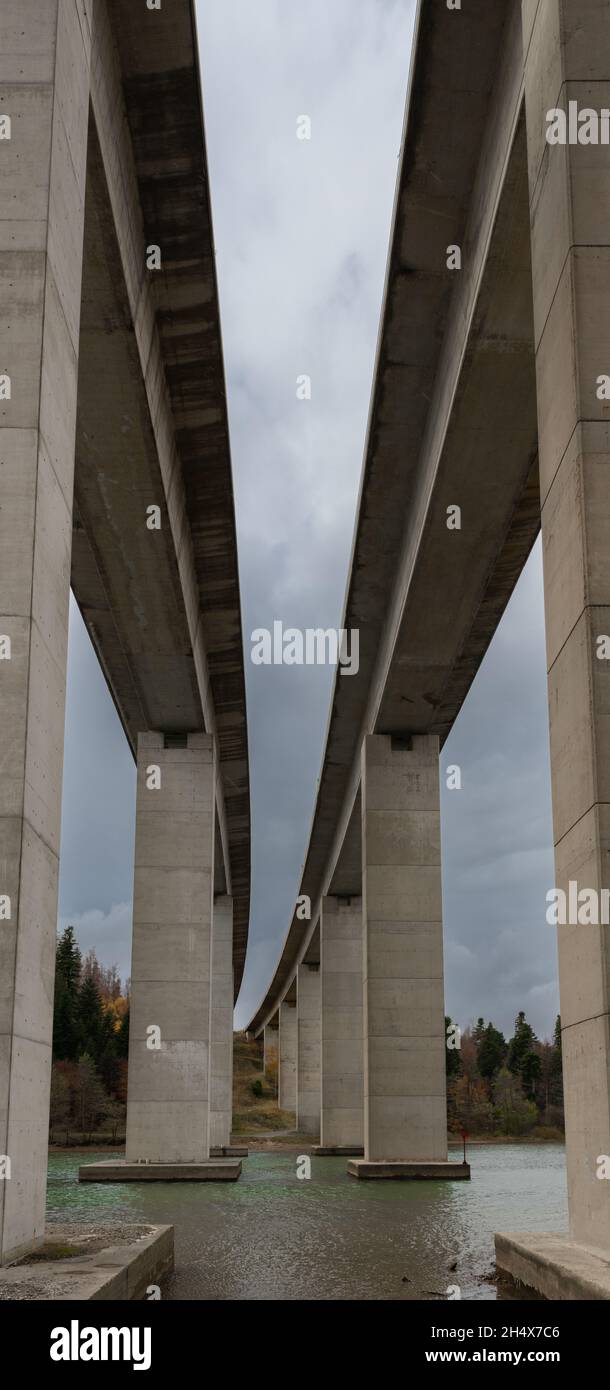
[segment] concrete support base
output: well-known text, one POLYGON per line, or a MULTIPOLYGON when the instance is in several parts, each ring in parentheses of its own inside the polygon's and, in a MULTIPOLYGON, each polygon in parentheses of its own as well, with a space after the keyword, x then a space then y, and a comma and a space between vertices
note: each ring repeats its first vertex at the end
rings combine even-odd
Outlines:
POLYGON ((519 1284, 536 1291, 549 1300, 610 1300, 610 1258, 577 1243, 566 1235, 553 1233, 500 1233, 495 1236, 496 1262, 499 1269, 508 1274, 519 1284))
POLYGON ((164 1163, 158 1162, 130 1163, 125 1160, 109 1160, 83 1166, 79 1168, 79 1182, 136 1182, 147 1181, 174 1182, 235 1181, 241 1176, 241 1161, 234 1159, 216 1159, 198 1163, 164 1163))
POLYGON ((350 1146, 317 1145, 312 1148, 312 1154, 319 1157, 326 1156, 352 1157, 356 1158, 364 1156, 364 1147, 350 1146))
POLYGON ((47 1228, 46 1246, 71 1245, 76 1248, 83 1247, 84 1253, 60 1260, 51 1257, 30 1262, 27 1258, 0 1271, 0 1300, 57 1301, 132 1301, 147 1299, 150 1286, 159 1284, 174 1268, 174 1226, 122 1227, 120 1233, 114 1229, 110 1238, 102 1229, 64 1223, 47 1228))
POLYGON ((210 1159, 227 1158, 246 1158, 250 1155, 248 1148, 244 1146, 226 1145, 210 1148, 210 1159))
POLYGON ((348 1174, 360 1179, 427 1180, 469 1180, 471 1175, 469 1163, 460 1162, 436 1161, 428 1162, 371 1161, 354 1159, 347 1164, 348 1174))

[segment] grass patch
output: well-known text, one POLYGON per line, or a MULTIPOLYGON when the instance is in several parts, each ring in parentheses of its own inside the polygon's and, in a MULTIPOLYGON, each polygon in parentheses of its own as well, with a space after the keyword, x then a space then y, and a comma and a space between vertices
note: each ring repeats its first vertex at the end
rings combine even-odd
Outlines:
POLYGON ((90 1248, 85 1245, 62 1244, 55 1242, 47 1242, 41 1247, 23 1258, 18 1264, 44 1263, 79 1257, 90 1253, 90 1248))

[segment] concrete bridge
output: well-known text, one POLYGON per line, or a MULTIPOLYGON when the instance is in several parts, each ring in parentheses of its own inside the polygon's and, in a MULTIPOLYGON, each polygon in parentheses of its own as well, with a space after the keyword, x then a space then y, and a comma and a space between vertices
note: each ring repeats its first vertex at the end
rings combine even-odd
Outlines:
MULTIPOLYGON (((549 143, 547 113, 573 102, 598 112, 610 105, 610 4, 605 0, 470 0, 460 7, 441 0, 420 0, 357 520, 342 627, 360 630, 360 672, 336 679, 313 821, 295 910, 273 979, 249 1029, 279 1049, 279 1104, 296 1110, 298 1129, 319 1136, 322 1148, 364 1151, 348 1168, 354 1176, 461 1176, 447 1164, 440 837, 439 756, 541 526, 543 543, 556 886, 567 890, 569 879, 596 893, 609 886, 610 700, 609 632, 610 410, 610 150, 599 143, 549 143)), ((610 1184, 603 1180, 601 1158, 610 1155, 609 927, 577 924, 558 927, 570 1222, 569 1237, 498 1236, 498 1259, 513 1275, 553 1296, 610 1295, 610 1184)))
POLYGON ((220 325, 193 2, 176 0, 156 8, 135 0, 2 0, 0 20, 0 867, 0 1149, 11 1170, 0 1184, 0 1263, 40 1242, 44 1225, 69 594, 71 584, 136 761, 138 774, 127 1158, 201 1163, 229 1139, 233 1002, 242 978, 249 918, 250 840, 248 757, 238 566, 220 325))
MULTIPOLYGON (((69 589, 73 587, 138 766, 127 1161, 205 1167, 211 1148, 227 1144, 230 1126, 232 1003, 242 975, 249 911, 249 790, 242 633, 223 365, 193 3, 180 0, 4 0, 0 12, 0 432, 0 1153, 11 1169, 0 1183, 0 1263, 39 1243, 43 1233, 69 589)), ((590 113, 610 106, 610 6, 607 0, 420 0, 358 515, 343 626, 360 631, 359 675, 336 678, 324 761, 297 905, 272 983, 249 1028, 279 1046, 280 1102, 324 1148, 363 1152, 348 1165, 354 1177, 467 1177, 467 1166, 447 1161, 440 843, 439 755, 542 525, 557 887, 608 888, 610 570, 606 554, 610 507, 610 176, 607 144, 549 143, 547 113, 573 102, 590 113)), ((567 1237, 498 1236, 499 1261, 527 1283, 563 1297, 576 1287, 607 1288, 610 1253, 610 1125, 608 927, 587 924, 559 927, 570 1225, 567 1237)))

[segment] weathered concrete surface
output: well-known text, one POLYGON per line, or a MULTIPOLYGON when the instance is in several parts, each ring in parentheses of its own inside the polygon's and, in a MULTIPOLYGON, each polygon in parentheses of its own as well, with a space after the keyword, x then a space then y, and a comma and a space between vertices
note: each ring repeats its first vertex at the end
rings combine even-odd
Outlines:
MULTIPOLYGON (((361 891, 359 879, 335 881, 358 794, 362 735, 432 733, 445 741, 513 590, 539 529, 536 398, 525 131, 522 113, 523 65, 519 7, 502 1, 474 0, 457 13, 423 0, 415 48, 351 568, 343 625, 360 632, 360 669, 356 678, 337 675, 312 831, 299 893, 312 898, 312 932, 324 894, 361 891), (462 250, 462 271, 447 269, 447 248, 455 244, 462 250), (462 529, 447 530, 447 507, 462 507, 462 529)), ((273 980, 248 1028, 257 1033, 277 1008, 308 948, 307 936, 295 912, 273 980)))
POLYGON ((373 1161, 354 1159, 347 1164, 348 1175, 361 1179, 419 1180, 423 1181, 434 1180, 470 1180, 470 1164, 450 1161, 429 1162, 373 1161))
POLYGON ((555 1233, 500 1233, 495 1236, 496 1261, 498 1268, 512 1277, 518 1284, 535 1290, 549 1300, 610 1300, 610 1259, 598 1251, 592 1250, 571 1240, 568 1236, 555 1233))
POLYGON ((297 1102, 296 1095, 297 1073, 297 1006, 289 1002, 282 1002, 279 1012, 280 1025, 279 1036, 278 1085, 278 1103, 281 1110, 296 1114, 297 1102))
MULTIPOLYGON (((545 0, 528 29, 529 11, 524 11, 524 37, 528 46, 525 76, 535 328, 553 815, 557 887, 567 890, 569 880, 597 893, 610 887, 610 661, 598 657, 598 638, 610 634, 610 401, 597 396, 601 374, 610 374, 610 168, 607 148, 600 144, 551 146, 546 141, 546 111, 571 101, 595 110, 610 105, 610 12, 608 5, 585 0, 545 0)), ((610 1251, 610 1202, 607 1183, 598 1177, 598 1156, 610 1154, 610 931, 606 926, 558 926, 560 989, 570 1235, 575 1243, 610 1251)))
POLYGON ((364 1069, 364 1162, 447 1163, 447 1137, 439 778, 437 737, 415 735, 406 749, 385 735, 365 738, 362 757, 364 1069))
POLYGON ((134 754, 139 732, 152 728, 170 732, 205 731, 217 737, 219 771, 217 805, 226 891, 234 896, 234 989, 239 990, 246 950, 250 883, 250 825, 247 733, 236 535, 219 310, 193 0, 178 0, 156 12, 128 0, 97 0, 87 9, 92 32, 91 115, 87 185, 72 574, 72 586, 134 754), (146 507, 160 507, 161 530, 147 529, 146 507), (147 267, 147 247, 158 246, 162 259, 159 271, 147 267))
POLYGON ((222 1148, 229 1145, 231 1136, 233 1093, 233 903, 229 896, 215 897, 213 906, 210 1047, 210 1146, 222 1148))
POLYGON ((320 1130, 320 975, 319 966, 304 964, 299 967, 297 979, 297 1087, 296 1127, 301 1133, 319 1136, 320 1130))
MULTIPOLYGON (((124 1227, 119 1240, 116 1232, 109 1234, 106 1244, 100 1239, 90 1239, 91 1233, 88 1227, 67 1227, 58 1224, 47 1229, 47 1239, 51 1242, 91 1244, 94 1248, 90 1254, 46 1262, 22 1263, 0 1270, 0 1300, 72 1301, 146 1300, 150 1286, 158 1285, 174 1269, 174 1230, 173 1226, 124 1227)), ((96 1227, 93 1234, 98 1237, 100 1228, 96 1227)))
POLYGON ((72 509, 89 85, 90 43, 75 0, 5 0, 0 9, 0 113, 11 116, 11 139, 0 142, 0 376, 10 378, 10 398, 0 399, 0 638, 11 639, 0 665, 0 895, 7 899, 0 924, 0 1153, 11 1159, 11 1178, 0 1182, 0 1264, 43 1240, 44 1226, 67 647, 72 509))
POLYGON ((148 1181, 171 1182, 236 1181, 242 1173, 241 1160, 229 1158, 223 1159, 217 1158, 199 1162, 147 1162, 139 1163, 126 1160, 109 1160, 79 1167, 79 1182, 137 1182, 148 1181))
POLYGON ((363 923, 361 898, 343 900, 328 896, 323 899, 320 917, 321 1039, 321 1093, 320 1148, 343 1152, 356 1149, 363 1145, 363 923))
POLYGON ((211 958, 216 764, 213 738, 206 734, 188 734, 186 747, 166 747, 163 734, 147 733, 138 739, 138 776, 137 793, 126 1152, 128 1163, 144 1159, 159 1163, 202 1163, 209 1158, 209 1109, 211 958), (160 1048, 151 1046, 150 1028, 160 1028, 160 1048), (161 787, 154 787, 155 769, 160 771, 161 787))

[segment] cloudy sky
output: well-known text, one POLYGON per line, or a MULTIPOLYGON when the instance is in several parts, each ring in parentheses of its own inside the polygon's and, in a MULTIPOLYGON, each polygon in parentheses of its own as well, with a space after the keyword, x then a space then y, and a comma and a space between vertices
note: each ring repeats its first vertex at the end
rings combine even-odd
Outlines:
MULTIPOLYGON (((229 402, 245 639, 258 626, 339 626, 363 449, 411 47, 414 0, 308 0, 305 6, 278 0, 206 0, 198 5, 207 136, 229 402), (311 376, 312 400, 297 400, 296 378, 311 376), (298 116, 311 118, 311 140, 296 139, 298 116)), ((461 764, 463 788, 444 795, 443 838, 447 1009, 462 1024, 482 1013, 507 1031, 521 1007, 541 1034, 550 1033, 557 1008, 555 933, 545 924, 545 893, 553 881, 540 554, 537 547, 443 754, 443 763, 461 764)), ((82 945, 129 974, 135 783, 133 763, 78 613, 73 607, 70 640, 59 923, 74 922, 82 945)), ((323 746, 332 677, 326 668, 256 666, 246 663, 253 815, 253 904, 246 974, 237 1013, 238 1026, 248 1022, 273 973, 300 878, 323 746)))

